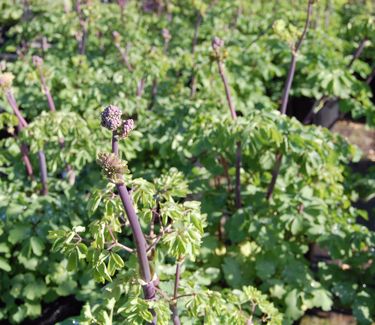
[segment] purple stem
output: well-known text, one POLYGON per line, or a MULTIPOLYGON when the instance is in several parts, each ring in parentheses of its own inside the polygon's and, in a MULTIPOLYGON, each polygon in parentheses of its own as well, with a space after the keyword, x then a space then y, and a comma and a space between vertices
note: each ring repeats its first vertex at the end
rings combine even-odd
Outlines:
MULTIPOLYGON (((236 160, 235 165, 236 173, 235 171, 236 176, 235 191, 235 204, 237 209, 241 208, 241 180, 240 176, 241 162, 241 143, 237 141, 236 148, 236 160)), ((224 70, 224 66, 221 60, 217 60, 219 71, 222 81, 224 85, 228 106, 230 110, 231 116, 234 121, 237 119, 237 115, 230 91, 229 84, 226 76, 224 70)))
MULTIPOLYGON (((41 175, 42 188, 41 195, 48 195, 47 178, 47 171, 45 153, 41 150, 38 152, 39 164, 41 175)), ((28 124, 22 115, 18 107, 15 99, 11 90, 7 90, 6 95, 7 99, 19 121, 19 125, 18 127, 19 131, 28 126, 28 124)), ((28 175, 31 176, 32 172, 30 161, 27 154, 28 154, 27 146, 22 144, 21 147, 21 152, 22 158, 25 164, 28 175)))
POLYGON ((47 171, 46 158, 43 150, 39 150, 38 152, 39 164, 40 170, 40 174, 42 186, 41 194, 43 195, 47 195, 48 193, 47 175, 47 171))
POLYGON ((370 75, 367 77, 366 82, 367 85, 370 85, 375 76, 375 67, 374 67, 370 75))
POLYGON ((142 97, 143 92, 145 84, 145 78, 141 78, 138 83, 136 95, 138 97, 142 97))
POLYGON ((180 279, 181 269, 182 262, 179 260, 176 265, 175 281, 174 288, 173 301, 170 306, 170 308, 172 312, 172 320, 174 325, 179 325, 181 324, 180 319, 178 313, 177 303, 178 291, 179 283, 180 279))
POLYGON ((272 197, 278 175, 280 171, 282 159, 282 154, 278 153, 277 152, 276 157, 274 169, 272 173, 272 178, 267 191, 266 198, 268 200, 270 200, 272 197))
MULTIPOLYGON (((197 13, 197 18, 195 23, 193 40, 192 45, 192 54, 196 53, 195 52, 196 47, 199 33, 199 28, 202 22, 203 18, 203 17, 199 11, 197 13)), ((196 76, 194 72, 195 64, 194 64, 192 77, 191 84, 191 89, 190 96, 193 97, 195 96, 196 92, 196 76)))
POLYGON ((21 143, 20 148, 22 159, 25 165, 27 175, 32 179, 33 179, 33 171, 29 156, 29 151, 27 146, 25 143, 21 143))
POLYGON ((364 37, 356 49, 349 64, 348 63, 348 67, 349 69, 358 58, 359 58, 363 51, 366 43, 368 39, 366 38, 368 37, 364 37))
POLYGON ((20 126, 21 129, 27 126, 28 124, 22 115, 19 109, 13 94, 10 89, 7 91, 6 92, 6 97, 14 113, 18 119, 20 126))
MULTIPOLYGON (((312 11, 313 0, 309 0, 308 3, 307 14, 305 23, 303 31, 299 39, 296 44, 292 50, 292 56, 290 65, 282 96, 280 111, 283 116, 286 112, 290 91, 294 76, 295 72, 297 56, 307 32, 310 23, 312 11)), ((266 195, 267 201, 271 199, 281 167, 282 155, 281 153, 276 153, 275 165, 272 174, 272 178, 267 191, 266 195)))
POLYGON ((124 49, 117 43, 115 43, 116 48, 117 48, 120 53, 123 60, 129 72, 131 72, 133 71, 133 67, 131 65, 128 57, 128 53, 126 49, 124 49))
POLYGON ((44 92, 46 96, 48 104, 50 111, 55 112, 56 110, 53 98, 52 97, 49 89, 46 82, 44 75, 40 66, 37 66, 37 70, 38 70, 42 86, 44 92))
MULTIPOLYGON (((155 292, 156 292, 154 284, 152 281, 152 277, 149 262, 147 255, 147 243, 143 233, 131 198, 126 187, 123 183, 119 183, 121 184, 116 184, 117 189, 131 227, 136 247, 139 266, 142 279, 146 283, 143 287, 144 295, 146 300, 153 300, 155 297, 155 292)), ((115 155, 119 156, 118 140, 113 133, 112 140, 112 151, 115 155)), ((150 310, 154 317, 153 321, 149 324, 157 324, 157 317, 154 311, 150 310)))
POLYGON ((290 65, 286 82, 284 86, 280 111, 282 114, 286 114, 286 110, 287 106, 291 87, 294 77, 297 57, 298 51, 299 51, 303 41, 307 32, 308 27, 310 23, 311 17, 313 0, 309 0, 308 5, 307 15, 304 28, 302 33, 296 45, 292 51, 292 57, 290 65))

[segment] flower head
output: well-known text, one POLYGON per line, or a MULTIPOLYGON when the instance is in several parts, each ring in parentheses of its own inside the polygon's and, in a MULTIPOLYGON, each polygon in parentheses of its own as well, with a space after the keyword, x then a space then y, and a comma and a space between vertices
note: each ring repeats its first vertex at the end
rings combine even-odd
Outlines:
POLYGON ((128 137, 131 132, 134 128, 134 123, 133 119, 127 119, 129 120, 124 120, 120 128, 117 129, 117 134, 119 137, 120 138, 124 138, 128 137))
POLYGON ((37 67, 41 67, 43 63, 43 59, 41 57, 37 56, 33 56, 32 58, 33 64, 37 67))
POLYGON ((122 160, 116 155, 113 153, 99 153, 98 155, 97 162, 101 167, 104 175, 107 177, 110 182, 117 184, 123 183, 123 175, 129 172, 126 162, 122 160))
POLYGON ((224 46, 224 41, 218 37, 215 36, 212 40, 212 47, 214 51, 218 51, 220 49, 224 46))
POLYGON ((165 28, 163 28, 162 31, 162 36, 166 42, 169 42, 172 37, 169 30, 165 28))
POLYGON ((121 110, 117 106, 111 105, 109 105, 109 106, 105 108, 101 115, 101 125, 106 128, 112 131, 114 131, 118 129, 122 124, 121 116, 122 114, 121 110))
POLYGON ((4 90, 9 90, 7 89, 11 88, 14 77, 15 76, 11 73, 6 73, 8 72, 0 74, 0 88, 4 90))
POLYGON ((114 30, 112 34, 114 39, 115 44, 119 44, 121 41, 121 36, 119 32, 115 31, 114 30))

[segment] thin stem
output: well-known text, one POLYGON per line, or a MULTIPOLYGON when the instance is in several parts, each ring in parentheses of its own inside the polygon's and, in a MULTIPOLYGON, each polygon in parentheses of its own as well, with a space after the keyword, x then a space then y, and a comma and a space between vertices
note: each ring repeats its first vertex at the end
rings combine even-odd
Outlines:
POLYGON ((367 77, 366 82, 367 85, 370 85, 375 76, 375 67, 374 67, 370 75, 367 77))
POLYGON ((241 207, 241 184, 240 180, 241 160, 241 142, 237 142, 236 146, 236 162, 235 169, 236 175, 235 194, 235 204, 237 209, 240 209, 241 207))
POLYGON ((292 55, 291 62, 289 68, 287 79, 284 86, 281 103, 280 111, 282 114, 286 114, 286 111, 289 98, 289 95, 291 87, 294 77, 296 65, 298 51, 300 50, 302 43, 306 35, 311 18, 313 0, 309 0, 308 4, 307 15, 304 28, 302 33, 297 43, 292 51, 292 55))
POLYGON ((133 72, 133 68, 131 64, 130 63, 128 55, 127 49, 123 49, 120 45, 121 44, 115 43, 116 48, 117 48, 120 53, 124 63, 127 68, 129 72, 133 72))
POLYGON ((364 37, 361 42, 360 42, 353 55, 352 54, 352 58, 348 65, 348 67, 349 69, 358 58, 359 58, 363 51, 365 47, 367 40, 368 40, 367 37, 364 37))
POLYGON ((53 98, 52 97, 49 89, 47 85, 45 77, 42 70, 40 66, 37 66, 37 68, 40 78, 42 87, 47 99, 48 105, 51 112, 55 112, 56 110, 53 98))
POLYGON ((47 171, 46 158, 43 150, 39 150, 38 152, 39 164, 40 170, 40 174, 42 186, 41 194, 43 195, 47 195, 48 193, 47 173, 47 171))
MULTIPOLYGON (((19 132, 25 127, 28 125, 26 121, 23 117, 18 107, 12 92, 10 90, 6 91, 6 97, 12 109, 18 120, 18 127, 17 127, 19 132)), ((28 177, 33 178, 33 171, 29 156, 29 152, 28 147, 25 143, 21 143, 20 147, 21 155, 23 161, 25 165, 26 171, 28 177)))
POLYGON ((224 70, 224 66, 222 61, 221 60, 217 60, 218 67, 220 76, 222 80, 224 87, 227 101, 230 111, 232 119, 235 120, 237 119, 237 116, 231 94, 228 81, 224 70))
POLYGON ((172 312, 172 320, 174 325, 179 325, 181 324, 180 319, 178 314, 177 301, 177 297, 179 285, 181 270, 182 261, 180 260, 178 260, 176 266, 175 281, 174 286, 174 290, 173 299, 170 305, 170 308, 172 312))
POLYGON ((281 166, 282 159, 282 155, 281 153, 277 153, 273 172, 272 173, 272 178, 267 191, 266 198, 268 200, 270 200, 272 197, 273 192, 276 184, 277 178, 279 174, 281 166))
POLYGON ((23 161, 25 165, 26 172, 28 177, 33 178, 33 171, 29 156, 29 151, 27 146, 25 143, 21 143, 20 147, 21 155, 23 161))
MULTIPOLYGON (((237 209, 241 207, 241 179, 240 175, 241 165, 241 144, 239 140, 236 145, 236 161, 235 165, 236 173, 235 171, 236 176, 235 191, 235 204, 237 209)), ((228 106, 230 110, 231 116, 234 121, 237 119, 237 115, 231 94, 228 81, 224 70, 224 66, 222 61, 218 57, 217 62, 220 76, 222 80, 224 87, 228 106)))
POLYGON ((143 92, 145 84, 145 79, 143 76, 139 81, 138 83, 136 95, 138 97, 142 97, 143 92))
POLYGON ((6 92, 6 97, 11 107, 19 122, 20 126, 21 129, 27 126, 28 124, 22 115, 19 109, 13 94, 10 89, 7 91, 6 92))
MULTIPOLYGON (((309 0, 308 3, 307 14, 303 31, 300 37, 295 46, 292 50, 292 55, 287 77, 284 87, 281 102, 280 111, 282 115, 286 114, 287 107, 291 86, 294 78, 297 59, 298 52, 300 49, 307 32, 310 23, 312 11, 313 0, 309 0)), ((271 199, 280 170, 282 158, 282 153, 276 153, 276 157, 274 169, 273 169, 271 182, 268 187, 266 195, 267 200, 271 199)))

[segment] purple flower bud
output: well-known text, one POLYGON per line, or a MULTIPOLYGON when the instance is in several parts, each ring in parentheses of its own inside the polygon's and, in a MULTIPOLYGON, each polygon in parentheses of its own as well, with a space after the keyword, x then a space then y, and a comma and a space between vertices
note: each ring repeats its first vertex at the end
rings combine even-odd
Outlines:
POLYGON ((134 123, 133 119, 129 119, 124 121, 123 122, 123 123, 119 129, 117 130, 117 134, 120 138, 124 138, 128 137, 130 133, 134 128, 134 123))
POLYGON ((33 64, 37 67, 41 67, 43 63, 43 59, 41 57, 37 56, 33 56, 32 58, 33 64))
POLYGON ((101 125, 106 128, 112 131, 114 131, 119 128, 122 124, 122 120, 121 117, 122 113, 120 109, 116 106, 112 105, 109 105, 109 106, 105 108, 101 115, 101 125))
POLYGON ((172 37, 169 30, 165 28, 163 28, 162 31, 162 36, 166 42, 169 42, 172 37))
POLYGON ((224 41, 221 39, 215 36, 212 40, 212 48, 216 51, 217 51, 224 46, 224 41))
POLYGON ((119 32, 115 31, 113 31, 112 35, 113 35, 114 41, 117 45, 118 44, 121 42, 121 36, 119 32))

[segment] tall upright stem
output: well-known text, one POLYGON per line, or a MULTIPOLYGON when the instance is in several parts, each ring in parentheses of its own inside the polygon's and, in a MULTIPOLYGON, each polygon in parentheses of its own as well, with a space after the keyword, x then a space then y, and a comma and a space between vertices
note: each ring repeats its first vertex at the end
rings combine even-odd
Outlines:
MULTIPOLYGON (((47 174, 46 159, 43 150, 40 150, 38 153, 40 173, 41 173, 41 178, 42 188, 41 195, 48 195, 47 174)), ((19 131, 28 126, 28 124, 22 115, 19 109, 15 99, 11 90, 10 89, 6 92, 6 96, 9 103, 18 119, 19 125, 18 127, 19 131)), ((32 172, 30 161, 28 157, 28 151, 26 145, 21 144, 21 152, 22 158, 25 164, 28 175, 31 176, 32 172)))
MULTIPOLYGON (((291 86, 294 78, 297 59, 297 56, 307 32, 310 23, 312 10, 313 0, 308 0, 307 14, 303 31, 301 35, 296 44, 292 50, 292 55, 287 77, 284 87, 281 102, 280 111, 282 115, 286 114, 287 107, 291 86)), ((270 200, 272 196, 281 167, 282 157, 281 153, 277 152, 276 155, 274 168, 272 173, 272 177, 266 195, 267 200, 270 200)))
MULTIPOLYGON (((235 173, 236 177, 235 186, 235 205, 237 209, 241 208, 241 172, 240 174, 241 166, 241 144, 239 140, 236 144, 236 156, 235 167, 236 171, 235 173)), ((237 119, 237 115, 234 104, 231 94, 228 81, 224 70, 224 66, 222 61, 218 58, 217 62, 220 76, 222 80, 224 86, 226 97, 227 103, 230 110, 231 116, 234 121, 237 119)))
MULTIPOLYGON (((123 183, 119 183, 121 184, 116 184, 117 190, 123 205, 125 211, 129 221, 133 236, 136 247, 138 261, 142 280, 147 283, 143 287, 144 295, 146 300, 151 300, 155 298, 155 287, 152 281, 152 277, 149 262, 147 255, 147 243, 143 233, 131 198, 126 187, 123 183)), ((112 151, 115 155, 119 156, 118 141, 117 137, 113 133, 112 140, 112 151)), ((149 324, 153 325, 157 323, 157 318, 156 314, 154 310, 150 310, 154 317, 153 321, 149 324)))

